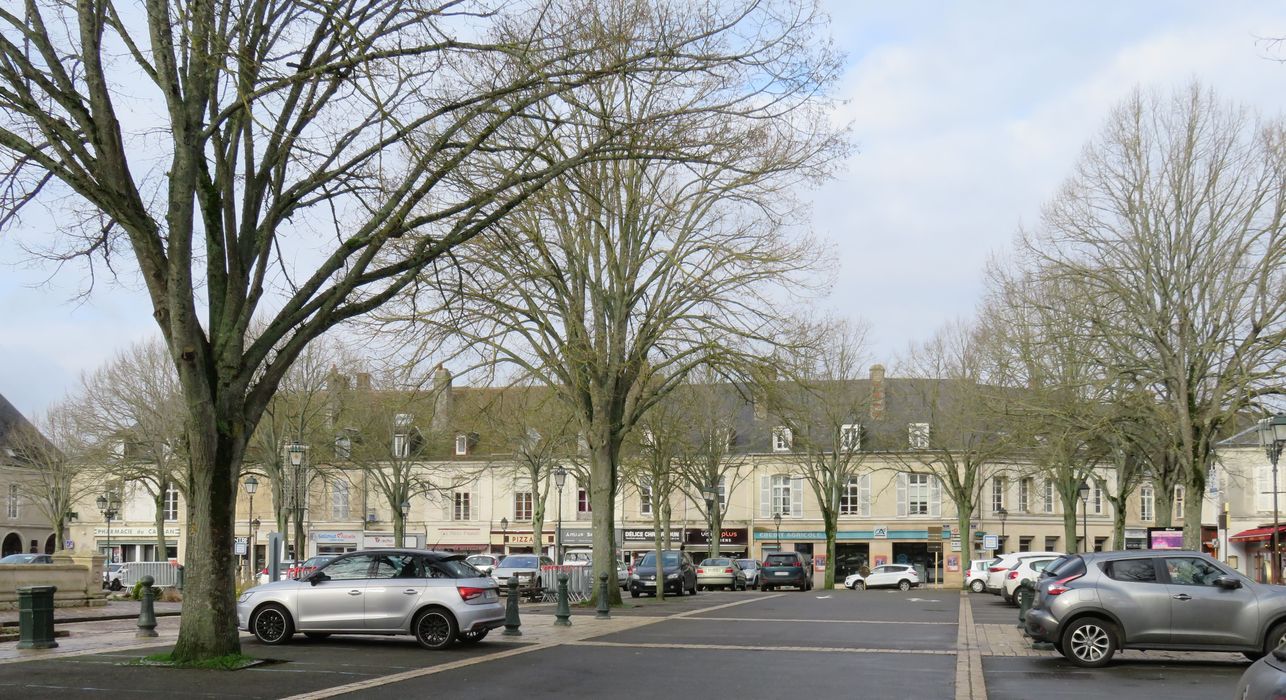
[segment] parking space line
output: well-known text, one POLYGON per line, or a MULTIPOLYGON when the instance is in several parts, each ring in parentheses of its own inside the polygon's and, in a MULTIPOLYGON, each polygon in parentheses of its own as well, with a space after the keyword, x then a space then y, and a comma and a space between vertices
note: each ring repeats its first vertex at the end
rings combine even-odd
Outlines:
POLYGON ((680 643, 617 642, 584 640, 565 643, 569 646, 580 646, 696 650, 760 651, 783 652, 846 653, 882 653, 908 655, 954 656, 957 652, 948 650, 922 650, 857 647, 778 646, 717 644, 680 643))
POLYGON ((663 619, 680 619, 731 607, 774 599, 786 595, 785 593, 776 593, 778 594, 763 595, 701 609, 684 612, 662 618, 663 619))
POLYGON ((762 618, 730 617, 687 617, 682 619, 689 621, 720 621, 743 622, 774 622, 807 623, 858 624, 921 625, 942 625, 953 626, 958 623, 954 621, 945 622, 864 620, 810 619, 762 618))

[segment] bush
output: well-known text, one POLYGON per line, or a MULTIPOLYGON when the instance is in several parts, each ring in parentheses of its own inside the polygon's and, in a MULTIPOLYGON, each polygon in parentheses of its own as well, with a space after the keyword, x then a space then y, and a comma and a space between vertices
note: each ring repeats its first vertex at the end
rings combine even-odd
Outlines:
POLYGON ((175 587, 167 587, 162 589, 158 599, 160 602, 171 603, 177 603, 182 602, 182 593, 175 587))
POLYGON ((141 581, 137 581, 132 587, 129 595, 131 599, 137 601, 142 599, 142 591, 143 585, 141 581))

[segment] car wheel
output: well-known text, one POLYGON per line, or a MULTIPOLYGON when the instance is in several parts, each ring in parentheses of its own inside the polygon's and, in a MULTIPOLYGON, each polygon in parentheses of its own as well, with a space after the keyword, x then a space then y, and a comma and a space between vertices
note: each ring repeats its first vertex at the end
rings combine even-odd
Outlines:
POLYGON ((109 587, 113 591, 119 591, 123 589, 123 585, 120 579, 114 579, 109 587))
POLYGON ((770 592, 774 589, 770 586, 768 585, 765 585, 761 586, 761 591, 764 592, 770 592))
POLYGON ((251 622, 251 630, 259 641, 267 645, 278 645, 288 643, 294 632, 293 622, 284 608, 275 604, 264 606, 255 612, 251 622))
POLYGON ((639 591, 633 590, 630 591, 631 598, 635 598, 635 599, 640 597, 640 595, 639 591))
POLYGON ((855 590, 859 590, 864 591, 867 589, 867 585, 864 580, 855 582, 855 590))
POLYGON ((909 580, 904 579, 899 582, 898 587, 901 591, 907 591, 911 589, 911 584, 909 580))
POLYGON ((1078 666, 1090 668, 1102 667, 1111 661, 1117 647, 1115 634, 1110 624, 1099 618, 1081 618, 1072 623, 1061 636, 1062 653, 1069 661, 1078 666))
POLYGON ((426 649, 435 650, 445 649, 457 637, 457 626, 453 617, 445 610, 441 608, 430 608, 421 612, 416 618, 412 626, 417 642, 426 649))
POLYGON ((980 580, 974 580, 970 585, 970 589, 975 593, 980 593, 984 592, 985 588, 985 584, 980 580))
POLYGON ((1262 652, 1259 656, 1266 656, 1279 646, 1286 643, 1286 622, 1282 622, 1272 627, 1267 635, 1262 652))
POLYGON ((461 644, 468 645, 476 644, 482 641, 487 635, 490 630, 486 629, 482 629, 474 632, 460 632, 458 636, 458 640, 461 644))
POLYGON ((317 640, 323 640, 329 638, 331 635, 331 633, 323 632, 304 632, 305 636, 310 639, 317 640))

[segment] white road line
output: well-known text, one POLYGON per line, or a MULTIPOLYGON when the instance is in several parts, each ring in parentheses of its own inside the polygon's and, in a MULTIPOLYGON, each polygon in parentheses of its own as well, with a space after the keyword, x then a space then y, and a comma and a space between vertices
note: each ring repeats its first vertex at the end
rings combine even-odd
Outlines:
POLYGON ((721 621, 744 622, 765 622, 856 624, 921 625, 938 625, 955 626, 957 622, 900 621, 870 620, 805 619, 765 618, 730 617, 686 617, 681 619, 692 621, 721 621))
POLYGON ((569 646, 578 646, 699 650, 758 651, 783 652, 851 653, 881 653, 907 655, 955 656, 957 652, 950 650, 915 650, 857 647, 776 646, 754 645, 671 643, 615 642, 584 640, 565 643, 569 646))

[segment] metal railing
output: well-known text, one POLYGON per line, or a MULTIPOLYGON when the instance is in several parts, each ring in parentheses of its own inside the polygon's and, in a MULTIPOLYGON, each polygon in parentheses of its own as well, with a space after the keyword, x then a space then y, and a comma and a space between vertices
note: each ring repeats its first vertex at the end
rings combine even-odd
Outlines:
POLYGON ((152 577, 154 581, 153 585, 157 587, 166 587, 177 586, 179 579, 179 568, 167 561, 160 562, 123 562, 121 572, 121 583, 126 588, 131 587, 145 575, 152 577))
POLYGON ((591 598, 594 584, 592 567, 583 565, 578 566, 566 565, 547 565, 540 568, 541 586, 545 593, 544 600, 551 601, 555 600, 557 585, 557 575, 565 572, 568 576, 568 596, 571 603, 585 602, 591 598))

